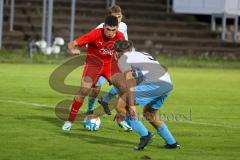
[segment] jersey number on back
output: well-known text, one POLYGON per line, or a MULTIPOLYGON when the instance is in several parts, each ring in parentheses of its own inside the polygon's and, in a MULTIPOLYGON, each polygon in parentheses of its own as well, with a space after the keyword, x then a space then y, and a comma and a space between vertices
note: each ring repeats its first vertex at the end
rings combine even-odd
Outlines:
POLYGON ((147 56, 148 59, 153 61, 157 61, 156 60, 153 56, 148 53, 144 52, 140 52, 143 54, 146 56, 147 56))

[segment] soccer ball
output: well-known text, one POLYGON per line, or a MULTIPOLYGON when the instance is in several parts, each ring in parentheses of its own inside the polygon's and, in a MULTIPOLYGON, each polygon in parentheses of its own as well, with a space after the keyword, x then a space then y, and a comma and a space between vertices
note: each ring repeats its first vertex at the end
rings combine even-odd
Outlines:
POLYGON ((95 131, 99 129, 101 125, 101 119, 97 116, 92 115, 90 116, 86 116, 83 122, 84 126, 84 128, 85 128, 90 131, 95 131))

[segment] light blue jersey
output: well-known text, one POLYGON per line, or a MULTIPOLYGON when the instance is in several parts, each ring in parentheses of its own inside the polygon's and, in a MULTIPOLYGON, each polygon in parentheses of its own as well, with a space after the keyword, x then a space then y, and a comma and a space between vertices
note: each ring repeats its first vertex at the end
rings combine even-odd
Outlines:
POLYGON ((149 54, 144 52, 138 52, 134 50, 135 51, 127 52, 118 60, 118 65, 121 71, 124 72, 130 70, 131 70, 135 73, 135 69, 137 73, 133 74, 138 81, 138 84, 134 87, 134 91, 135 99, 136 103, 142 106, 146 106, 146 105, 150 106, 155 109, 159 109, 162 105, 165 99, 169 93, 172 89, 173 88, 170 76, 165 68, 149 54))

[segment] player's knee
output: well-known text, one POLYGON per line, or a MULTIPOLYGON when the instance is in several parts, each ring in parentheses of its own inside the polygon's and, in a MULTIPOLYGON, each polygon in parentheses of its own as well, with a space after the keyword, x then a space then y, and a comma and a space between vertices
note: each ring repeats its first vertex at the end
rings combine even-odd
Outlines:
POLYGON ((78 95, 77 95, 73 98, 78 102, 82 102, 84 100, 84 96, 78 95))
POLYGON ((82 87, 81 88, 79 92, 79 95, 82 96, 86 96, 90 93, 91 89, 90 88, 82 87))
POLYGON ((149 108, 144 108, 143 113, 144 118, 148 121, 154 121, 155 117, 155 112, 152 112, 154 111, 147 109, 149 108))
POLYGON ((96 87, 92 89, 89 95, 89 97, 96 98, 98 95, 100 91, 101 87, 96 87))
POLYGON ((143 114, 144 118, 148 121, 151 121, 153 117, 151 113, 147 112, 143 112, 143 114))

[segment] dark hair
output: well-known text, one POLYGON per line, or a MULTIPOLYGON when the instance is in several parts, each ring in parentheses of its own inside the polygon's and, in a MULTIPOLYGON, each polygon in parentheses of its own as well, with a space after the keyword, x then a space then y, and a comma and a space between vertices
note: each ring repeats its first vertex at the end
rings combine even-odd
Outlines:
POLYGON ((112 27, 113 26, 118 26, 118 21, 117 17, 110 15, 105 18, 105 23, 104 24, 112 27))
POLYGON ((126 40, 122 39, 117 41, 114 43, 114 50, 117 52, 123 52, 132 51, 133 45, 134 44, 130 41, 128 41, 126 40))

